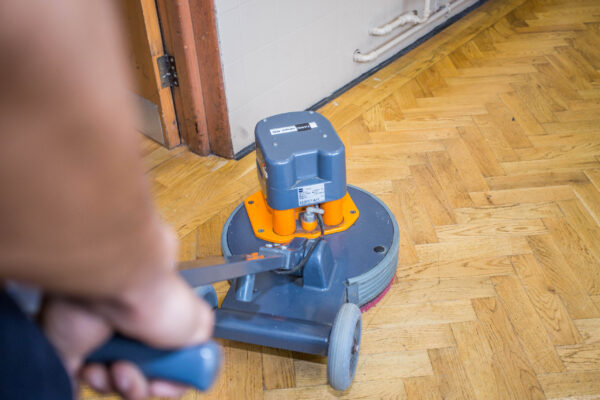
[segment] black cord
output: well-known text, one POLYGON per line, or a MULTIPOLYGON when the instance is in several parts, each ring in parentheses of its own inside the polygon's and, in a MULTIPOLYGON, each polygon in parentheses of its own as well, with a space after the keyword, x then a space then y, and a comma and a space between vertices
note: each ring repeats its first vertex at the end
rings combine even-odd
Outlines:
POLYGON ((317 214, 317 218, 321 233, 321 238, 324 238, 325 234, 324 233, 324 225, 321 214, 317 214))
POLYGON ((320 228, 321 235, 314 241, 306 254, 300 262, 295 266, 291 269, 287 270, 273 270, 274 273, 281 275, 285 275, 292 274, 303 268, 308 261, 314 251, 321 240, 323 240, 325 235, 324 232, 324 224, 321 215, 317 214, 318 223, 320 228))

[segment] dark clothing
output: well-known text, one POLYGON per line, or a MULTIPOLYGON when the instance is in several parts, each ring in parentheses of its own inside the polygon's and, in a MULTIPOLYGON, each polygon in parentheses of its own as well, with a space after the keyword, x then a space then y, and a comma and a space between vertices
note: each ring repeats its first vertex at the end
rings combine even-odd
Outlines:
POLYGON ((4 291, 0 291, 0 399, 5 400, 68 400, 73 399, 73 392, 68 375, 54 349, 38 326, 27 317, 16 304, 4 291))

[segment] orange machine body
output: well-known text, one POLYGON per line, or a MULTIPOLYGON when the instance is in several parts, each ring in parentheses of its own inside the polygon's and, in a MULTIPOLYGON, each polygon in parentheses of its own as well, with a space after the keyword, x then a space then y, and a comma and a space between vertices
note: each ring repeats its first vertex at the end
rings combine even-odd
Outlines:
MULTIPOLYGON (((274 210, 268 204, 262 191, 258 191, 244 200, 244 204, 252 226, 255 236, 268 242, 284 244, 289 242, 295 237, 301 237, 312 239, 319 237, 321 233, 316 220, 312 223, 305 223, 300 217, 307 207, 301 207, 285 210, 274 210)), ((327 202, 318 205, 324 210, 323 218, 325 235, 343 231, 352 226, 359 216, 359 211, 349 194, 347 193, 340 199, 327 202)))

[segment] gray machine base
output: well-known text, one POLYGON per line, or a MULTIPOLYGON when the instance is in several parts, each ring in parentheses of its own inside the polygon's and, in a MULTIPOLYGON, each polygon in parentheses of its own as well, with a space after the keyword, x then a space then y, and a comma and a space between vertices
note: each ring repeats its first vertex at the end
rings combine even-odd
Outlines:
MULTIPOLYGON (((348 191, 358 207, 360 215, 356 223, 346 231, 326 236, 326 240, 330 242, 336 260, 345 267, 347 292, 348 301, 361 306, 376 298, 389 284, 393 278, 397 267, 399 250, 399 229, 395 218, 387 206, 375 196, 355 186, 348 185, 348 191), (381 251, 381 246, 384 250, 380 253, 375 252, 375 248, 381 251)), ((224 225, 221 238, 221 246, 224 255, 251 253, 267 242, 254 237, 244 206, 242 202, 231 214, 224 225)))

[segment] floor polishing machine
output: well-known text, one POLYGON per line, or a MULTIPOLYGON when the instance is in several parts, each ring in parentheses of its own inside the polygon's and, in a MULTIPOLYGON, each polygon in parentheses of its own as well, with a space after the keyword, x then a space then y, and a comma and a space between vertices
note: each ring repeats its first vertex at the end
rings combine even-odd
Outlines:
MULTIPOLYGON (((361 338, 361 312, 380 299, 391 285, 398 261, 399 233, 397 222, 387 206, 373 195, 346 182, 345 147, 330 122, 320 114, 310 111, 286 113, 263 119, 256 125, 256 166, 261 190, 248 197, 229 216, 223 229, 221 241, 223 257, 220 262, 202 266, 199 260, 180 264, 182 277, 205 299, 216 308, 215 337, 294 351, 327 356, 327 372, 330 385, 336 390, 345 390, 351 385, 357 365, 361 338), (226 280, 232 284, 220 307, 212 283, 226 280)), ((205 390, 215 378, 220 358, 218 347, 213 343, 175 351, 156 350, 122 337, 115 337, 90 357, 91 361, 109 362, 127 355, 149 376, 178 381, 205 390)))

